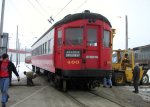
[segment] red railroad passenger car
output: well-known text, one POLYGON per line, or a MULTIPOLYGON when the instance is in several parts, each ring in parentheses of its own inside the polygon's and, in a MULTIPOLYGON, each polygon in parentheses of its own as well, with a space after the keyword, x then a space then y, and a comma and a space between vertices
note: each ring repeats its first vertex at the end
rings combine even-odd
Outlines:
POLYGON ((31 62, 31 56, 27 56, 26 58, 25 56, 25 63, 26 63, 30 64, 31 62))
POLYGON ((94 87, 98 86, 101 79, 107 72, 111 72, 111 55, 112 47, 111 49, 112 43, 112 32, 111 25, 108 19, 100 14, 94 13, 88 12, 90 11, 86 11, 82 13, 72 14, 70 14, 66 16, 61 20, 56 23, 36 41, 32 46, 32 62, 33 70, 37 72, 38 71, 44 70, 50 79, 53 80, 57 87, 61 88, 65 91, 68 84, 68 81, 70 81, 74 79, 80 82, 85 84, 89 87, 94 87))

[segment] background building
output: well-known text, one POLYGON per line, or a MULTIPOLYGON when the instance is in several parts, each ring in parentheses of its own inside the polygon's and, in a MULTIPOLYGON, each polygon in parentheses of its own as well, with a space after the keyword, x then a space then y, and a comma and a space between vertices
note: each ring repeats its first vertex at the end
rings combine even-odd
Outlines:
POLYGON ((31 54, 30 50, 25 51, 23 50, 22 50, 8 49, 8 52, 7 52, 9 55, 10 60, 13 62, 17 62, 18 59, 18 62, 18 63, 23 62, 25 62, 25 58, 28 57, 32 56, 31 55, 31 54), (16 57, 18 56, 18 58, 16 57), (18 54, 18 55, 17 55, 17 54, 18 54))

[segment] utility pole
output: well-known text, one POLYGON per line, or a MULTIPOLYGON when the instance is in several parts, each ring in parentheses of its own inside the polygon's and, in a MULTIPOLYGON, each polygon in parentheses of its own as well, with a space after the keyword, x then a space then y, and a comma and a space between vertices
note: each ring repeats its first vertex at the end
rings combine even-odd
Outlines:
POLYGON ((126 41, 125 39, 126 47, 126 51, 128 48, 128 18, 126 14, 125 19, 125 21, 126 25, 125 23, 126 29, 126 41))
MULTIPOLYGON (((1 16, 0 31, 0 48, 2 47, 2 40, 1 36, 3 35, 3 25, 4 13, 5 1, 6 0, 3 0, 2 3, 1 16)), ((1 54, 2 49, 0 49, 0 52, 1 54)))

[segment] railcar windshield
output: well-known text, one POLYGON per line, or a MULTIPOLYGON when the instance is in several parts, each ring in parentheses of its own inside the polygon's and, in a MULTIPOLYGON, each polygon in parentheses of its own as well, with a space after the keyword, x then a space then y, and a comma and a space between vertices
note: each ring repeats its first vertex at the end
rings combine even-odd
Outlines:
POLYGON ((83 28, 67 28, 65 34, 65 45, 76 45, 74 46, 78 45, 82 45, 83 41, 83 28))
POLYGON ((90 28, 92 29, 88 29, 87 45, 89 46, 97 46, 97 30, 95 29, 90 28))

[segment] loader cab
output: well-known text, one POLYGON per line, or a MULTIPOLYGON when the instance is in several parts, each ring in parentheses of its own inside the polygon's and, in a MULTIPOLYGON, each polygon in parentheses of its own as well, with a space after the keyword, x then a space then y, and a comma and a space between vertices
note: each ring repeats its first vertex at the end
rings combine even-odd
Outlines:
POLYGON ((123 50, 113 50, 112 57, 112 69, 115 70, 121 70, 122 69, 121 66, 124 53, 123 50))
POLYGON ((121 66, 123 70, 126 70, 127 67, 132 67, 132 52, 125 52, 122 58, 121 66))
POLYGON ((129 67, 133 68, 134 66, 134 59, 133 52, 132 51, 120 50, 114 50, 113 52, 112 59, 112 63, 113 67, 112 65, 113 69, 115 69, 120 70, 118 69, 122 70, 121 69, 125 70, 127 66, 128 67, 129 67))

